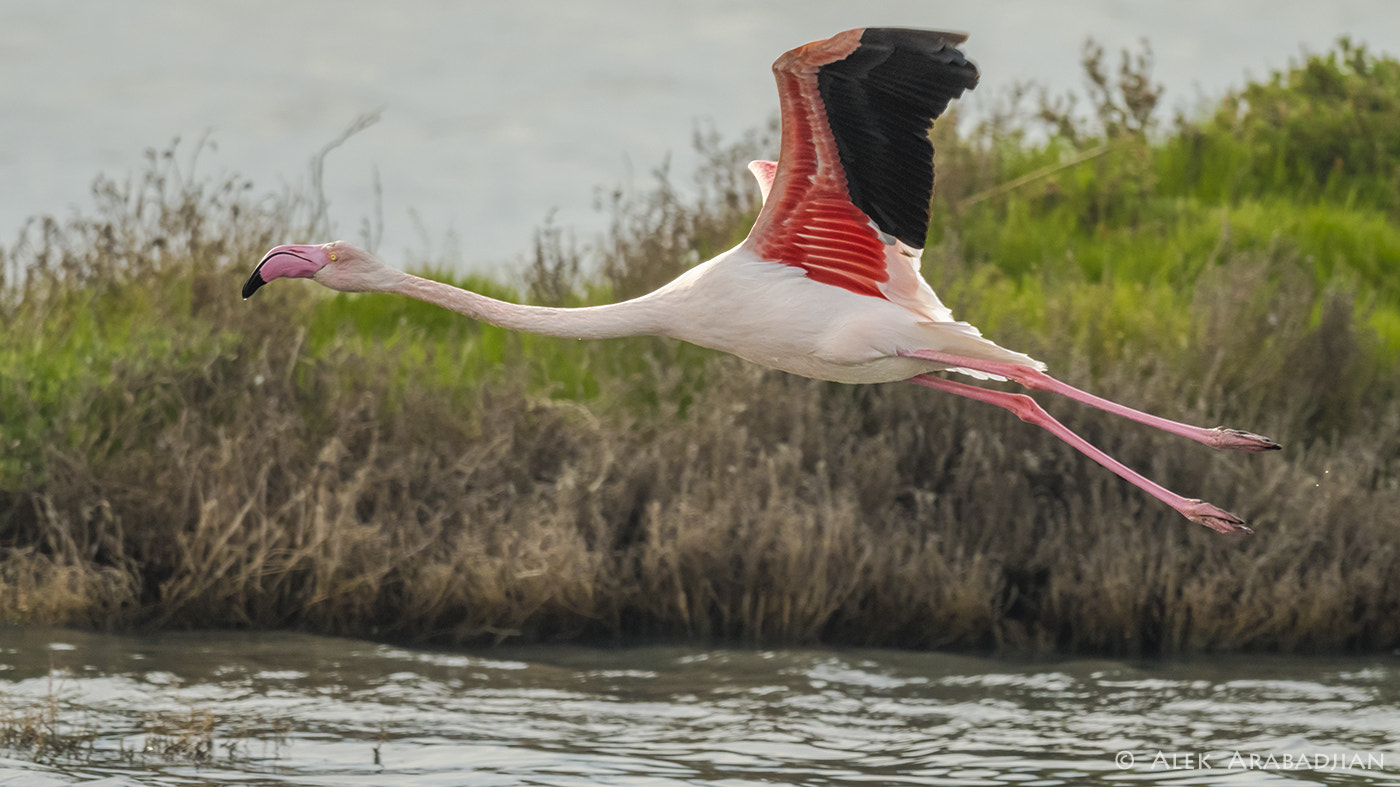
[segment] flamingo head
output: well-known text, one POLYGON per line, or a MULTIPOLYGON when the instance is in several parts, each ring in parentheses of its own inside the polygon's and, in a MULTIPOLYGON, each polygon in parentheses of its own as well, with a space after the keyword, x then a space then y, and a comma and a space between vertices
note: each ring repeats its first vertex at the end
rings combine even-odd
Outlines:
POLYGON ((263 285, 277 278, 312 278, 328 288, 345 292, 383 291, 389 289, 405 275, 385 265, 370 253, 342 241, 335 241, 330 243, 314 245, 285 245, 274 247, 264 256, 242 289, 243 299, 249 298, 263 285))

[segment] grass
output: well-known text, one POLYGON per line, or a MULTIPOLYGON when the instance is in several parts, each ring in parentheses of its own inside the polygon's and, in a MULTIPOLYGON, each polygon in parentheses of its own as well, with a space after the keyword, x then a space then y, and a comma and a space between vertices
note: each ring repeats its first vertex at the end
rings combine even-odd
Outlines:
MULTIPOLYGON (((0 264, 0 621, 119 628, 282 628, 424 642, 668 638, 760 643, 822 642, 1012 652, 1163 654, 1228 651, 1356 652, 1400 647, 1400 373, 1397 207, 1378 184, 1396 170, 1394 111, 1394 62, 1343 45, 1226 99, 1215 115, 1159 132, 1141 110, 1145 82, 1104 83, 1099 125, 1069 119, 1044 143, 995 122, 965 137, 939 126, 940 191, 923 270, 948 303, 999 342, 1047 361, 1061 378, 1145 410, 1206 425, 1225 423, 1279 438, 1283 454, 1228 456, 1051 398, 1043 403, 1072 429, 1164 484, 1242 514, 1259 532, 1251 540, 1226 539, 1189 523, 1058 442, 1001 410, 903 385, 850 387, 784 376, 691 346, 654 338, 585 343, 507 333, 402 298, 335 295, 296 284, 270 287, 246 305, 237 288, 266 247, 318 233, 316 200, 256 196, 241 181, 189 181, 173 153, 152 156, 143 178, 99 185, 91 217, 35 224, 0 264), (1324 180, 1278 161, 1333 154, 1335 139, 1304 123, 1280 138, 1267 108, 1326 106, 1315 85, 1337 83, 1357 120, 1334 134, 1368 134, 1360 167, 1348 147, 1324 180), (988 198, 970 198, 1104 144, 1105 152, 988 198)), ((585 246, 546 226, 524 282, 459 281, 493 295, 562 304, 599 303, 646 290, 743 237, 757 200, 741 164, 771 146, 771 131, 729 146, 701 137, 707 160, 695 187, 612 194, 613 229, 585 246)))
POLYGON ((60 688, 55 685, 55 679, 61 677, 51 673, 46 693, 41 701, 14 706, 8 697, 0 709, 0 747, 23 753, 36 762, 78 758, 91 755, 96 732, 89 723, 77 724, 68 721, 68 714, 61 710, 60 688))
MULTIPOLYGON (((68 673, 51 667, 44 696, 28 701, 18 701, 0 694, 0 747, 41 763, 85 763, 112 762, 114 752, 99 745, 100 738, 111 733, 100 730, 94 711, 83 706, 82 697, 63 686, 68 673)), ((182 712, 154 712, 144 714, 139 725, 142 735, 140 747, 128 750, 120 740, 117 755, 127 763, 161 761, 168 763, 208 765, 220 760, 251 759, 251 743, 271 744, 272 759, 279 757, 289 729, 284 721, 252 728, 242 723, 234 725, 206 709, 192 706, 182 712)))

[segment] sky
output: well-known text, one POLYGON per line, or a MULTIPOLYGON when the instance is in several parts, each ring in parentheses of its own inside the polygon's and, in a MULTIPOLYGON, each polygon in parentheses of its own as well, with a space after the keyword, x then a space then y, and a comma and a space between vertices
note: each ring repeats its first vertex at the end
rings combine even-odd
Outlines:
POLYGON ((177 137, 185 155, 207 139, 195 165, 200 174, 240 173, 266 193, 306 182, 309 158, 363 113, 380 111, 382 119, 335 151, 327 162, 326 193, 340 234, 352 235, 365 217, 383 215, 385 259, 447 255, 461 267, 488 270, 516 265, 546 215, 586 235, 604 224, 593 206, 597 189, 624 184, 645 187, 650 171, 672 156, 682 181, 696 125, 711 126, 729 139, 766 123, 776 107, 770 64, 782 51, 851 27, 886 25, 967 31, 965 51, 981 68, 982 84, 966 104, 975 111, 1019 81, 1034 80, 1057 93, 1080 89, 1081 44, 1091 36, 1112 51, 1150 41, 1168 109, 1190 109, 1348 34, 1381 52, 1400 53, 1400 1, 1332 0, 1328 3, 1184 0, 1174 2, 985 0, 981 2, 812 0, 679 2, 648 0, 471 2, 400 0, 396 3, 130 0, 122 3, 0 1, 0 243, 11 243, 26 218, 44 213, 64 217, 90 207, 90 183, 100 172, 121 179, 140 169, 144 150, 167 147, 177 137))

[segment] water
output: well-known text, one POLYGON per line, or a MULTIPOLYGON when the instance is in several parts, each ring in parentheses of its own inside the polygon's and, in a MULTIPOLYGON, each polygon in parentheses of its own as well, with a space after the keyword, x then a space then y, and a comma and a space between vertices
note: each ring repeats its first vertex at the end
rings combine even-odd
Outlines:
POLYGON ((88 206, 88 185, 100 171, 121 178, 141 167, 142 151, 181 136, 186 158, 205 135, 218 147, 185 166, 199 173, 237 172, 252 178, 261 193, 302 182, 309 157, 362 113, 383 109, 383 120, 336 151, 329 160, 326 191, 342 235, 354 237, 362 219, 375 215, 374 171, 382 180, 383 252, 391 262, 427 256, 485 269, 528 250, 532 232, 554 208, 560 225, 592 232, 604 221, 592 208, 595 189, 630 181, 645 187, 651 170, 675 153, 678 180, 689 171, 689 141, 697 122, 707 122, 729 139, 764 124, 777 106, 768 64, 783 50, 851 27, 878 24, 965 30, 973 34, 965 50, 980 64, 984 83, 966 102, 974 110, 1016 81, 1034 79, 1058 92, 1080 88, 1079 45, 1091 35, 1113 50, 1150 38, 1169 109, 1190 107, 1296 58, 1302 50, 1323 51, 1342 33, 1388 53, 1400 53, 1400 4, 1390 0, 1177 0, 1168 4, 1109 0, 951 2, 947 0, 795 0, 671 3, 648 0, 517 0, 507 3, 406 0, 390 4, 265 0, 132 0, 120 3, 0 1, 0 242, 9 243, 26 217, 88 206))
POLYGON ((1161 662, 1086 660, 1022 663, 942 654, 833 649, 735 650, 660 646, 608 649, 556 646, 478 650, 424 650, 292 634, 203 633, 121 636, 38 629, 0 630, 0 727, 52 707, 60 738, 90 741, 69 754, 35 763, 31 749, 0 749, 0 785, 65 785, 106 778, 104 785, 474 785, 889 784, 936 785, 1223 784, 1400 784, 1400 659, 1235 657, 1161 662), (212 722, 211 736, 180 733, 212 722))

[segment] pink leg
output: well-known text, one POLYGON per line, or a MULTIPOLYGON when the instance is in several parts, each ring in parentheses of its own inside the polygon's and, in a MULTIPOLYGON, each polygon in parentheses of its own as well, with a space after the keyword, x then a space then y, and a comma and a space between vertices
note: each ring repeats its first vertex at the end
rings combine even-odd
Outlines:
POLYGON ((899 353, 905 356, 916 357, 956 367, 965 368, 992 374, 1012 380, 1031 390, 1046 390, 1060 394, 1080 402, 1174 434, 1186 437, 1218 449, 1234 449, 1252 452, 1280 449, 1280 445, 1261 435, 1224 427, 1208 428, 1196 427, 1139 411, 1080 390, 1032 368, 1015 364, 985 361, 933 351, 917 350, 899 353))
POLYGON ((1210 504, 1178 495, 1137 473, 1086 441, 1053 418, 1028 396, 988 389, 925 374, 910 378, 910 382, 989 403, 1009 410, 1022 420, 1042 427, 1084 454, 1171 507, 1189 519, 1221 533, 1253 533, 1241 519, 1210 504))

